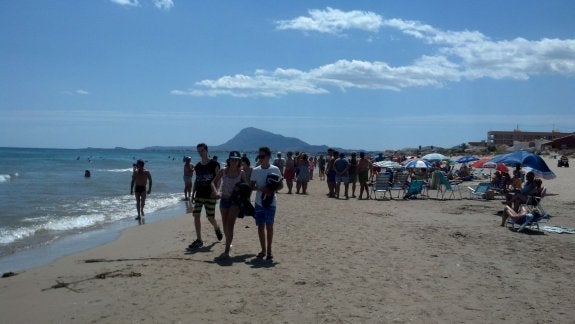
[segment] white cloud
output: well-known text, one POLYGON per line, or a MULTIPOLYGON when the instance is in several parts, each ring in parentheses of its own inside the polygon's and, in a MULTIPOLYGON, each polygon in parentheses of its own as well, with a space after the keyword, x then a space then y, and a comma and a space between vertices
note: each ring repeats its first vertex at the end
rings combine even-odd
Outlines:
POLYGON ((294 69, 277 69, 273 71, 256 70, 253 75, 242 75, 224 76, 214 80, 204 80, 196 83, 191 90, 172 90, 172 95, 217 96, 224 95, 240 97, 277 97, 294 93, 313 94, 328 94, 331 87, 343 91, 354 88, 359 89, 390 90, 399 91, 405 88, 434 86, 439 87, 448 82, 455 82, 465 79, 471 80, 483 78, 526 80, 533 76, 545 74, 556 74, 566 76, 575 76, 575 39, 543 39, 534 41, 521 38, 495 41, 478 31, 446 31, 420 22, 394 18, 385 20, 373 12, 355 11, 344 12, 337 9, 328 8, 325 10, 309 10, 309 16, 276 22, 278 29, 290 29, 335 34, 348 29, 358 29, 375 32, 385 27, 396 29, 405 34, 432 45, 429 53, 414 60, 410 65, 396 66, 381 61, 340 60, 305 71, 294 69))
POLYGON ((76 94, 83 95, 88 95, 91 93, 87 91, 82 89, 79 89, 75 91, 76 94))
POLYGON ((159 9, 165 10, 169 10, 174 7, 174 2, 171 0, 153 0, 155 7, 159 9))
MULTIPOLYGON (((169 10, 174 7, 174 3, 173 0, 152 0, 152 2, 156 8, 163 10, 169 10)), ((110 1, 119 5, 126 6, 138 7, 141 5, 140 4, 139 0, 110 0, 110 1)))
POLYGON ((372 12, 360 11, 355 10, 346 12, 336 9, 328 8, 324 10, 308 10, 309 17, 300 17, 290 20, 283 20, 276 22, 278 29, 282 30, 291 29, 307 31, 315 31, 325 33, 338 33, 344 30, 351 29, 358 29, 373 32, 378 31, 382 24, 382 17, 372 12))
POLYGON ((119 5, 126 6, 139 6, 139 1, 137 0, 110 0, 110 1, 119 5))

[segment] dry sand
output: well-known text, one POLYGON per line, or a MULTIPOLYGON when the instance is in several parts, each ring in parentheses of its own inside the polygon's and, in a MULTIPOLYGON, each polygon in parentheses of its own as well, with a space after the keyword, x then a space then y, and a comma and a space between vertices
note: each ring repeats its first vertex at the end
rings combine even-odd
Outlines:
MULTIPOLYGON (((368 201, 328 199, 324 182, 314 179, 310 184, 309 196, 280 194, 276 219, 273 263, 254 259, 260 247, 252 217, 237 221, 231 262, 220 262, 215 259, 223 250, 223 244, 217 241, 207 221, 203 218, 205 247, 192 254, 186 254, 185 247, 194 239, 193 218, 189 215, 129 229, 118 240, 94 249, 63 258, 47 266, 26 271, 13 277, 0 279, 0 323, 128 323, 275 322, 298 323, 332 322, 431 323, 460 322, 573 323, 575 319, 575 235, 543 233, 518 233, 499 226, 500 218, 496 213, 503 208, 500 200, 484 201, 464 199, 443 201, 433 199, 368 201), (91 259, 99 259, 106 262, 85 263, 91 259)), ((558 175, 557 179, 544 182, 550 195, 544 199, 544 206, 553 217, 548 224, 575 227, 573 216, 575 168, 557 169, 555 160, 548 160, 549 165, 558 175)))

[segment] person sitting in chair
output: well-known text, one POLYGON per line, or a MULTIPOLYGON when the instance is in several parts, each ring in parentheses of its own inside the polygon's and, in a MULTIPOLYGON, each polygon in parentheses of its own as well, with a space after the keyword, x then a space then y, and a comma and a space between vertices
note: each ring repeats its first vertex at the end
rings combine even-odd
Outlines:
POLYGON ((534 220, 538 220, 542 217, 537 210, 533 210, 532 212, 528 212, 525 206, 521 206, 520 210, 517 212, 510 207, 511 206, 506 206, 503 212, 502 217, 502 221, 500 226, 504 227, 508 219, 511 218, 515 224, 520 224, 519 232, 523 231, 526 226, 530 224, 534 220))
POLYGON ((534 179, 535 181, 535 176, 533 172, 528 172, 526 176, 526 181, 521 190, 517 193, 513 195, 509 194, 507 195, 507 199, 506 204, 511 207, 516 211, 519 212, 519 206, 527 202, 528 198, 532 195, 536 195, 538 192, 537 186, 535 184, 534 179))

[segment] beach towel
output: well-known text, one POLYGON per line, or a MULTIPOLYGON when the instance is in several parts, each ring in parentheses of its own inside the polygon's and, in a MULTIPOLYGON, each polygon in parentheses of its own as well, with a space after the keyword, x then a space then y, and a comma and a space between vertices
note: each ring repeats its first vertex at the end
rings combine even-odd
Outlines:
POLYGON ((547 232, 553 233, 557 233, 561 234, 563 233, 570 234, 575 234, 575 229, 573 228, 569 228, 557 226, 541 226, 540 229, 547 232))

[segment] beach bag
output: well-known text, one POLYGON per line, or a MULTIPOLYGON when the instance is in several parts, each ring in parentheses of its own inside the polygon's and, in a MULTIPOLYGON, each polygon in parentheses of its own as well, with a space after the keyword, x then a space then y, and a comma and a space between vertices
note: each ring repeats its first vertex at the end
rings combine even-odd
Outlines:
POLYGON ((493 200, 495 197, 495 192, 491 190, 489 190, 484 194, 484 198, 487 200, 493 200))

